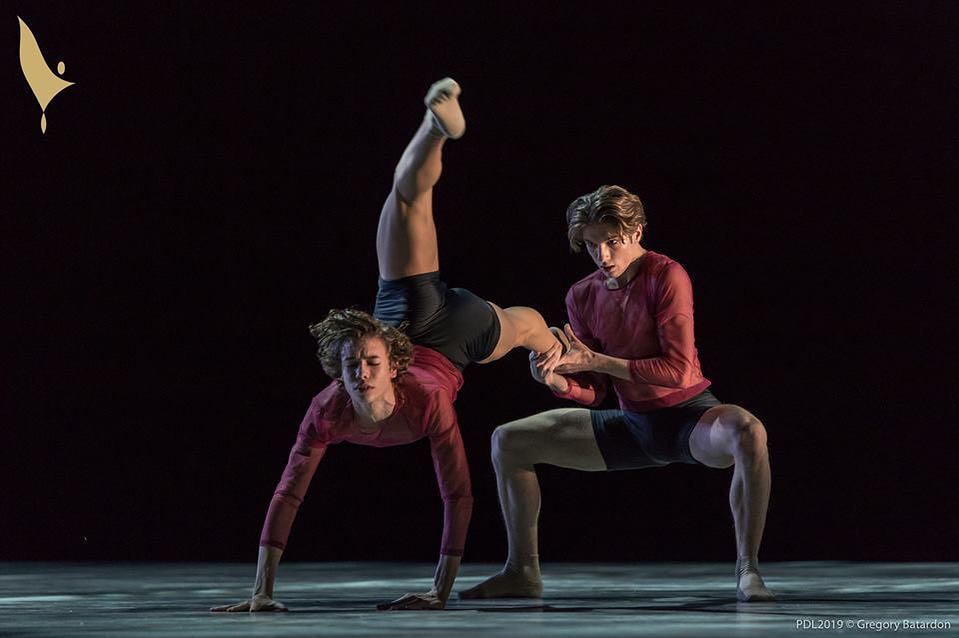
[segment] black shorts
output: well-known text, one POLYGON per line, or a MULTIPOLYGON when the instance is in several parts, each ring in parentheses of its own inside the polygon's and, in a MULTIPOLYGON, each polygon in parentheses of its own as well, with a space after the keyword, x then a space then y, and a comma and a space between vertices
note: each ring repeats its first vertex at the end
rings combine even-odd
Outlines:
POLYGON ((592 427, 600 450, 609 470, 625 470, 668 465, 672 463, 700 464, 692 457, 689 447, 689 438, 700 417, 710 408, 721 403, 708 389, 698 395, 678 405, 645 413, 638 413, 619 410, 591 410, 592 427))
POLYGON ((380 279, 373 316, 389 325, 399 327, 406 323, 404 330, 413 343, 434 349, 443 354, 461 371, 471 362, 481 361, 491 355, 499 339, 501 328, 495 312, 489 303, 468 290, 461 288, 449 288, 440 278, 439 272, 431 272, 389 281, 380 279))

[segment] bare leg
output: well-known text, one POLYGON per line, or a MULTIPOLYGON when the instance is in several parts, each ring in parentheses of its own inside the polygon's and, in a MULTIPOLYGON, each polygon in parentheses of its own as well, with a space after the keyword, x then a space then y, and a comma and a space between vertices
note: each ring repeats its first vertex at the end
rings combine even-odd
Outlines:
MULTIPOLYGON (((396 167, 392 189, 383 206, 378 224, 376 244, 380 277, 387 281, 439 270, 438 244, 432 204, 432 190, 442 174, 442 149, 447 137, 457 138, 463 134, 465 122, 457 97, 461 89, 452 79, 447 78, 431 85, 425 100, 428 109, 423 121, 406 148, 396 167)), ((528 307, 513 307, 503 310, 492 303, 501 327, 500 338, 492 354, 481 363, 497 360, 516 347, 523 347, 536 352, 544 352, 560 344, 550 331, 539 312, 528 307)))
POLYGON ((457 115, 462 121, 462 113, 453 91, 458 95, 460 89, 452 80, 446 79, 433 85, 426 99, 429 108, 423 121, 408 144, 395 169, 393 187, 383 206, 378 224, 376 244, 380 277, 389 280, 439 270, 438 246, 432 207, 432 191, 442 172, 442 148, 447 136, 441 125, 444 121, 448 129, 454 126, 448 121, 457 115), (442 108, 442 119, 434 113, 435 108, 442 108))
POLYGON ((695 459, 711 467, 725 468, 735 464, 729 495, 730 505, 734 521, 737 546, 737 598, 744 602, 761 602, 774 600, 774 596, 766 587, 759 572, 758 554, 763 533, 770 494, 771 477, 765 429, 760 421, 746 410, 734 405, 721 405, 710 409, 702 417, 690 437, 690 450, 695 459))
POLYGON ((589 411, 584 409, 557 409, 535 415, 501 426, 494 431, 492 439, 492 457, 497 476, 499 496, 508 535, 508 558, 503 570, 474 587, 459 593, 461 598, 538 597, 543 593, 538 561, 537 523, 540 506, 540 492, 534 464, 543 463, 586 471, 605 471, 606 466, 596 442, 591 424, 589 411))
POLYGON ((562 331, 553 332, 547 325, 541 314, 533 308, 518 306, 510 307, 503 309, 490 302, 496 313, 499 321, 501 330, 499 339, 491 355, 478 363, 484 364, 500 359, 517 346, 539 353, 547 351, 551 348, 563 348, 569 346, 562 331), (558 341, 557 335, 562 336, 562 341, 558 341))

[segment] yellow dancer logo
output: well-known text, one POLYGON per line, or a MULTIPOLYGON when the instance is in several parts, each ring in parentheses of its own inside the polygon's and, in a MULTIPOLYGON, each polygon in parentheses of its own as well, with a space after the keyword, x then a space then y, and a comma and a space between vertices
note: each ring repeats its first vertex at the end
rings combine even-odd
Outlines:
MULTIPOLYGON (((45 134, 46 126, 45 111, 50 102, 55 96, 68 87, 74 84, 59 77, 50 69, 45 60, 34 35, 24 21, 18 16, 20 35, 19 57, 24 76, 37 99, 42 110, 40 125, 41 131, 45 134)), ((65 63, 61 60, 57 65, 57 71, 61 76, 65 71, 65 63)))

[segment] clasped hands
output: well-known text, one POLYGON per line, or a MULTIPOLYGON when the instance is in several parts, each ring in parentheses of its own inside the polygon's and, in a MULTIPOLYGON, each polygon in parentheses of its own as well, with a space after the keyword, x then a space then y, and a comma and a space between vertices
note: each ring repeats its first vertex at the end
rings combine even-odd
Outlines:
POLYGON ((595 353, 577 337, 568 323, 563 327, 570 344, 569 350, 564 354, 560 343, 558 342, 542 353, 529 352, 531 376, 538 381, 547 385, 555 391, 563 392, 568 389, 568 384, 562 375, 594 370, 595 353))

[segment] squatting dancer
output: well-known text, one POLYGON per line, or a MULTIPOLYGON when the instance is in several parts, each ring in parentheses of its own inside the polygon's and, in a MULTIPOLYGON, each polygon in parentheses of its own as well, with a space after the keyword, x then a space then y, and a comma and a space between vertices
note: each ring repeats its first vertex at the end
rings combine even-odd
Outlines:
POLYGON ((492 453, 508 538, 508 556, 504 570, 459 595, 463 598, 541 597, 543 587, 538 560, 537 521, 541 502, 535 464, 542 463, 586 471, 608 471, 662 466, 678 462, 725 468, 735 465, 729 495, 737 545, 736 596, 742 602, 774 601, 759 572, 758 554, 766 517, 771 478, 764 424, 742 407, 722 403, 707 389, 711 383, 703 376, 694 342, 693 297, 690 279, 680 263, 640 245, 647 219, 640 198, 619 186, 605 186, 575 200, 567 209, 568 239, 574 253, 585 247, 599 270, 573 285, 565 298, 570 323, 564 327, 572 347, 558 362, 548 357, 531 355, 531 373, 560 397, 593 407, 602 402, 610 381, 619 399, 619 410, 555 409, 503 425, 492 433, 492 453))
POLYGON ((540 354, 555 364, 567 343, 563 332, 548 328, 540 313, 527 307, 501 308, 462 288, 448 288, 440 278, 437 240, 431 193, 441 174, 441 151, 447 138, 457 139, 465 132, 465 120, 458 101, 460 86, 449 77, 432 85, 426 97, 427 114, 397 164, 393 185, 380 214, 376 242, 380 282, 373 315, 355 310, 332 310, 324 320, 309 327, 318 344, 318 357, 333 382, 314 398, 301 426, 263 525, 252 599, 216 608, 212 611, 285 611, 287 607, 274 599, 274 581, 296 512, 327 446, 345 441, 378 447, 406 444, 424 438, 429 440, 438 484, 444 503, 444 522, 440 556, 432 590, 378 605, 379 609, 443 609, 460 565, 473 503, 469 471, 453 403, 463 383, 462 371, 470 362, 486 363, 500 358, 518 345, 540 354))

